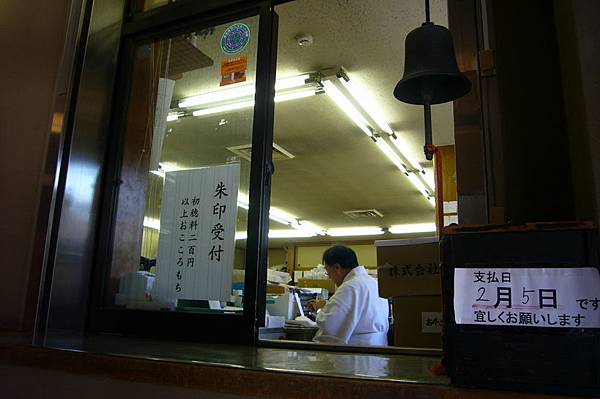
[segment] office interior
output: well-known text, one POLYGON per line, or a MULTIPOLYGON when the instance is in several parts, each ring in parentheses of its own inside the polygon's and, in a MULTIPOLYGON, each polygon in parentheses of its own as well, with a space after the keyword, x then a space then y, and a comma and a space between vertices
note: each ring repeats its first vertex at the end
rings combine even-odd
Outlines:
MULTIPOLYGON (((287 302, 284 320, 273 318, 279 327, 268 329, 268 316, 261 320, 262 342, 285 341, 285 323, 300 314, 293 292, 326 297, 336 290, 318 269, 322 252, 331 245, 341 243, 352 247, 375 278, 379 264, 377 241, 436 238, 438 234, 435 165, 423 157, 423 108, 398 102, 390 92, 401 77, 404 36, 424 21, 421 2, 294 1, 274 6, 279 18, 276 79, 293 85, 275 92, 273 167, 270 193, 268 251, 263 264, 268 270, 264 299, 267 312, 283 296, 287 302), (353 118, 335 97, 339 92, 362 116, 353 118), (357 97, 347 83, 364 91, 357 97), (376 111, 365 109, 374 104, 376 111)), ((592 31, 578 5, 555 3, 551 9, 524 8, 516 20, 542 13, 541 26, 518 28, 531 35, 528 44, 542 39, 549 29, 556 35, 555 48, 537 48, 514 42, 520 36, 501 20, 509 17, 511 7, 495 4, 487 8, 490 36, 480 36, 481 46, 496 49, 496 66, 486 71, 482 60, 457 50, 460 68, 480 81, 474 88, 487 118, 472 119, 472 104, 462 101, 432 107, 434 142, 443 153, 443 223, 475 224, 537 221, 596 220, 595 161, 589 154, 593 128, 593 95, 579 79, 589 79, 594 58, 582 47, 592 31), (527 48, 526 57, 538 80, 521 72, 522 64, 512 51, 520 45, 527 48), (487 132, 485 138, 473 139, 476 124, 487 132), (559 75, 560 85, 546 84, 559 75), (547 139, 537 142, 541 130, 547 139)), ((243 299, 251 172, 251 150, 254 108, 248 95, 187 106, 181 103, 198 95, 254 85, 258 52, 258 17, 247 17, 195 30, 190 24, 183 30, 132 46, 129 65, 134 72, 128 86, 114 88, 122 96, 102 105, 104 111, 117 102, 125 112, 103 114, 103 123, 119 119, 123 153, 106 155, 123 158, 122 174, 118 196, 113 198, 112 241, 103 243, 112 255, 102 265, 105 276, 102 295, 96 299, 103 307, 153 313, 151 290, 135 298, 120 288, 121 278, 143 270, 145 283, 157 273, 164 183, 170 173, 220 165, 237 165, 240 175, 237 195, 231 297, 220 303, 220 311, 233 318, 245 305, 243 299), (218 42, 227 28, 238 21, 250 28, 250 41, 237 55, 226 55, 218 42), (221 62, 247 56, 244 81, 222 85, 221 62), (173 81, 173 92, 160 122, 156 118, 160 78, 173 81), (192 65, 176 65, 177 51, 194 52, 192 65), (159 124, 164 123, 162 145, 154 146, 159 124), (241 106, 218 111, 213 108, 233 104, 241 106)), ((81 269, 80 275, 67 268, 96 251, 87 247, 84 255, 58 258, 48 322, 57 326, 85 330, 89 291, 69 292, 69 281, 88 281, 95 273, 81 269)), ((79 238, 108 227, 102 220, 87 229, 77 227, 92 219, 82 212, 80 220, 65 212, 61 233, 63 249, 77 247, 79 238)), ((92 185, 102 180, 101 168, 73 158, 67 174, 72 180, 78 173, 92 185)), ((97 192, 86 192, 81 184, 65 196, 99 211, 108 199, 97 192)), ((433 22, 459 31, 451 22, 454 2, 431 1, 433 22)), ((27 277, 29 299, 21 301, 25 315, 34 315, 40 278, 27 277)), ((215 310, 203 302, 192 308, 172 306, 168 312, 200 315, 215 310)), ((6 317, 15 323, 31 330, 35 318, 21 315, 6 317)), ((422 345, 433 353, 441 353, 441 336, 435 345, 422 345)), ((161 2, 147 2, 145 12, 160 10, 161 2)), ((39 248, 26 258, 42 264, 39 248)))

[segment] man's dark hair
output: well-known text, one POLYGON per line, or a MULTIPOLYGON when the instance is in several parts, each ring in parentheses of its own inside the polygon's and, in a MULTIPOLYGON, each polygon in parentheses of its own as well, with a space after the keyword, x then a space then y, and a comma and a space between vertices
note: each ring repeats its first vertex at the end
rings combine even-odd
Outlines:
POLYGON ((339 264, 343 268, 348 269, 352 269, 358 266, 358 262, 356 254, 351 248, 344 246, 340 245, 336 245, 326 250, 323 254, 323 263, 330 266, 335 264, 339 264))

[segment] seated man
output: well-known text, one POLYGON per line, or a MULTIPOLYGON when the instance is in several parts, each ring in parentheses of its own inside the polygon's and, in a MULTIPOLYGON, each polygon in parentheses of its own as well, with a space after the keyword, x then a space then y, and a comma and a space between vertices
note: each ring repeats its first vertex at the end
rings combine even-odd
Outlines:
POLYGON ((313 341, 325 343, 339 343, 355 345, 387 345, 388 317, 389 309, 387 300, 379 297, 377 281, 368 274, 364 266, 359 266, 355 252, 350 248, 343 246, 333 246, 325 251, 323 255, 323 261, 329 278, 333 280, 337 287, 334 295, 327 301, 314 302, 313 307, 318 310, 316 321, 319 328, 313 341))

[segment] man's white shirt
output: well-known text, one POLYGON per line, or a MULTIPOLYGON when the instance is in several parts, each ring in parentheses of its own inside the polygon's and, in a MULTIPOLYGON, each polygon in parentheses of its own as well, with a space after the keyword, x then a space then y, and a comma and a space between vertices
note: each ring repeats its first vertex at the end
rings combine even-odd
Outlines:
POLYGON ((387 345, 387 338, 389 309, 387 300, 379 297, 377 281, 369 275, 363 266, 358 266, 350 271, 325 306, 318 312, 316 320, 319 330, 313 339, 317 342, 338 343, 356 345, 387 345))

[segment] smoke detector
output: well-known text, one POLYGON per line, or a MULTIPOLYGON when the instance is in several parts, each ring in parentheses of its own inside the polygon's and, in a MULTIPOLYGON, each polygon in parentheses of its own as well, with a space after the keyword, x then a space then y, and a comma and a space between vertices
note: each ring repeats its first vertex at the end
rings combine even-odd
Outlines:
POLYGON ((300 35, 295 38, 299 46, 309 46, 313 44, 313 39, 312 35, 300 35))

